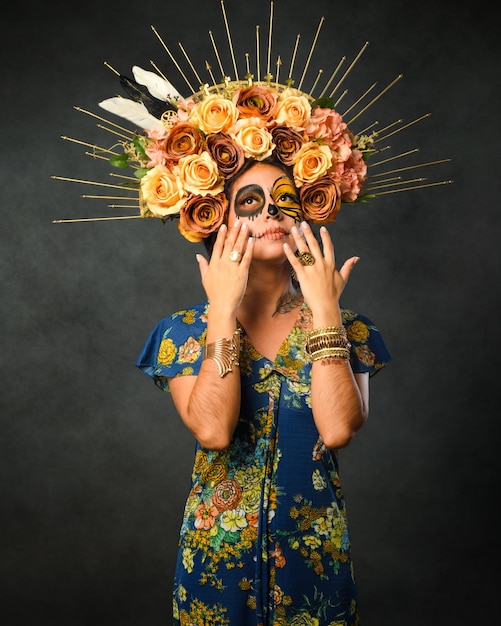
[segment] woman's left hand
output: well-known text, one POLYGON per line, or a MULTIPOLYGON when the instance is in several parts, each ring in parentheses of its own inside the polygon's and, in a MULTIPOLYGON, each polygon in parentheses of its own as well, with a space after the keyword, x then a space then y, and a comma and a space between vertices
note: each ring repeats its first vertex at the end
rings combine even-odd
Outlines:
POLYGON ((334 248, 329 232, 323 225, 320 229, 321 247, 308 223, 304 222, 301 225, 301 232, 297 226, 292 227, 292 232, 297 249, 297 255, 288 244, 284 244, 284 249, 288 259, 297 276, 304 297, 308 305, 313 311, 339 304, 339 299, 346 285, 354 265, 358 262, 359 257, 355 256, 348 259, 338 271, 336 266, 334 248), (314 259, 313 264, 305 265, 300 258, 301 253, 309 253, 314 259))

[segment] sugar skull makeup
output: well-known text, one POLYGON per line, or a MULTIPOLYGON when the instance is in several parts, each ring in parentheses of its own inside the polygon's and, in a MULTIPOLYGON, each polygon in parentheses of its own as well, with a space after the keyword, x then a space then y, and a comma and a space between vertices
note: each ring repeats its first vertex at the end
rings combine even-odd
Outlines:
MULTIPOLYGON (((300 221, 303 215, 298 194, 291 180, 284 175, 275 181, 270 192, 270 196, 273 203, 269 205, 268 210, 271 215, 276 215, 279 209, 286 215, 293 218, 296 221, 300 221)), ((245 217, 252 220, 261 214, 266 204, 266 192, 259 184, 250 184, 244 186, 238 190, 235 197, 234 208, 235 212, 238 217, 245 217)))

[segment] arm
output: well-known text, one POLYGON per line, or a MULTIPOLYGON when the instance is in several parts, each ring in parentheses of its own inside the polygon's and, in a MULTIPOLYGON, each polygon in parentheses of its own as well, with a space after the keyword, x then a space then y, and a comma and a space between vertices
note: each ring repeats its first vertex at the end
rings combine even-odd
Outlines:
MULTIPOLYGON (((369 374, 353 374, 349 361, 344 359, 320 359, 312 363, 312 373, 311 392, 313 416, 321 437, 327 447, 338 448, 346 446, 368 418, 369 390, 369 374)), ((304 241, 298 231, 294 235, 299 251, 304 252, 306 245, 315 258, 314 265, 304 267, 295 256, 290 248, 286 247, 286 254, 298 277, 305 299, 313 313, 313 328, 328 326, 342 326, 339 304, 339 299, 353 267, 358 262, 358 257, 353 257, 344 264, 339 272, 336 268, 332 243, 327 230, 322 227, 321 234, 323 253, 308 224, 303 224, 304 241)))
MULTIPOLYGON (((238 366, 234 365, 231 371, 221 378, 216 362, 212 359, 204 359, 197 376, 186 376, 170 379, 169 385, 175 407, 184 423, 204 448, 220 450, 226 448, 230 441, 238 420, 240 405, 240 376, 238 366)), ((236 312, 243 296, 247 282, 248 270, 252 253, 252 239, 249 243, 245 224, 241 230, 238 221, 227 233, 226 225, 220 230, 209 263, 204 257, 197 255, 203 284, 209 300, 206 343, 210 344, 220 339, 232 336, 237 327, 236 312), (235 249, 244 253, 241 263, 237 264, 229 260, 230 252, 235 249)))

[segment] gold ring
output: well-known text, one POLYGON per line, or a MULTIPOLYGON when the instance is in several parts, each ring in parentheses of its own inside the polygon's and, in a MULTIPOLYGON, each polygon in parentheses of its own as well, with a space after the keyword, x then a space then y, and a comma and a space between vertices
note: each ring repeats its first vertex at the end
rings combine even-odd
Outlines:
POLYGON ((233 262, 240 262, 240 261, 242 257, 241 253, 236 250, 232 250, 229 256, 229 260, 233 262))
POLYGON ((306 251, 298 255, 299 260, 303 266, 307 266, 312 265, 315 263, 315 259, 313 255, 309 252, 306 251))

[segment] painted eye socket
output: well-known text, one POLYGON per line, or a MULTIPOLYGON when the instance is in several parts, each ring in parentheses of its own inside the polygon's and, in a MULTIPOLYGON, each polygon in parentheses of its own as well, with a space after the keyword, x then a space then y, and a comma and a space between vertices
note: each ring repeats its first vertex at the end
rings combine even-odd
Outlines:
POLYGON ((303 216, 302 210, 298 193, 292 181, 285 176, 283 176, 276 180, 271 191, 271 195, 277 207, 285 214, 291 217, 296 221, 300 221, 303 216))
POLYGON ((263 190, 259 185, 252 184, 243 187, 237 191, 235 198, 234 208, 237 216, 250 218, 255 217, 263 210, 265 203, 265 194, 263 190))

